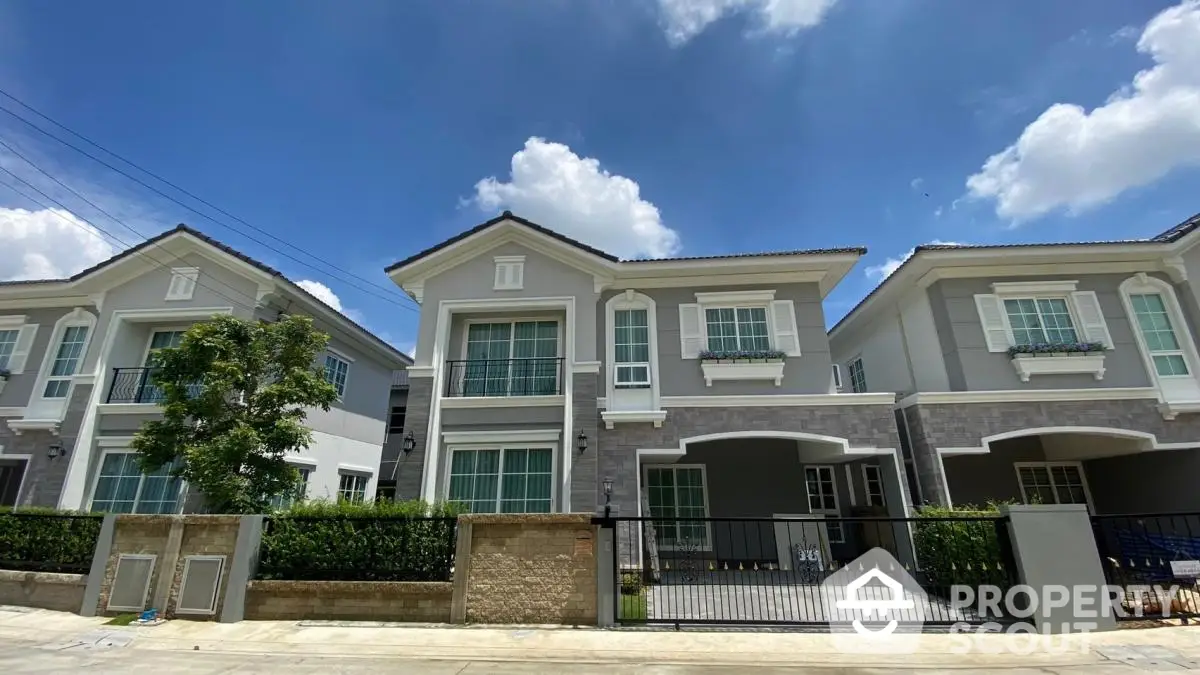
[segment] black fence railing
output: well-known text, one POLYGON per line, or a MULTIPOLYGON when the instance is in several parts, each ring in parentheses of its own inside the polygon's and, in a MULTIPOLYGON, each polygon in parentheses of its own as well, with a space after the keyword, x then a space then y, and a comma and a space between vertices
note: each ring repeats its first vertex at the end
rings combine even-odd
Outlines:
MULTIPOLYGON (((156 369, 152 367, 140 367, 136 368, 114 368, 113 375, 106 400, 107 403, 161 403, 166 399, 164 389, 153 382, 153 375, 156 369)), ((195 396, 200 390, 202 385, 195 384, 188 387, 189 393, 195 396)))
POLYGON ((942 625, 1010 622, 1010 617, 981 615, 962 590, 969 588, 973 598, 980 586, 997 586, 1004 592, 1017 583, 1015 566, 1008 543, 1005 518, 661 518, 629 518, 597 519, 602 526, 615 527, 616 617, 620 623, 829 625, 846 617, 831 597, 854 590, 842 582, 860 577, 874 566, 903 586, 904 599, 911 607, 890 609, 887 616, 901 624, 942 625))
POLYGON ((64 573, 89 573, 92 560, 103 519, 101 515, 73 515, 12 512, 0 514, 0 569, 64 573))
POLYGON ((303 516, 272 516, 265 519, 256 578, 267 580, 360 581, 451 581, 457 532, 457 519, 451 517, 303 516))
POLYGON ((563 358, 515 358, 515 359, 447 361, 446 397, 487 397, 559 395, 563 393, 563 358))
POLYGON ((1091 517, 1093 532, 1104 570, 1106 583, 1123 589, 1117 619, 1138 620, 1170 617, 1186 619, 1200 617, 1200 587, 1197 583, 1200 562, 1200 512, 1118 515, 1095 515, 1091 517))

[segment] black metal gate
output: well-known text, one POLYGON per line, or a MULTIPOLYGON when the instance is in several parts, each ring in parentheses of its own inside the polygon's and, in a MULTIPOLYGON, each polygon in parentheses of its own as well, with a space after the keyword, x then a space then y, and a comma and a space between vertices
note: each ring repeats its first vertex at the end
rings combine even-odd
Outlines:
POLYGON ((1096 515, 1091 517, 1093 531, 1104 571, 1106 583, 1123 589, 1115 607, 1118 620, 1142 620, 1160 618, 1179 618, 1185 622, 1200 617, 1200 587, 1197 583, 1197 568, 1200 564, 1200 512, 1096 515))
POLYGON ((896 565, 889 576, 906 575, 910 587, 919 584, 915 609, 891 613, 901 623, 944 626, 962 623, 1005 622, 1003 617, 979 615, 972 607, 953 602, 952 587, 998 586, 1004 591, 1017 582, 1004 518, 797 518, 671 518, 625 517, 598 519, 603 526, 614 528, 615 612, 619 624, 720 625, 828 625, 835 614, 821 584, 870 551, 882 548, 896 565))

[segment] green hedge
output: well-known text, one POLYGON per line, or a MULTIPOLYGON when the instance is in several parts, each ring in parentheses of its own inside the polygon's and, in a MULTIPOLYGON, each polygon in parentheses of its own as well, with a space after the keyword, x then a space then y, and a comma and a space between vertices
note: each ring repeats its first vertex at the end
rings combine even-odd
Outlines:
POLYGON ((397 502, 359 503, 307 502, 268 517, 264 529, 257 577, 261 579, 379 581, 450 581, 455 546, 457 506, 444 504, 430 505, 419 501, 397 502))
POLYGON ((0 569, 77 573, 89 572, 103 516, 42 509, 20 509, 12 511, 0 513, 0 569))
POLYGON ((969 506, 952 509, 941 507, 925 507, 918 512, 917 518, 974 518, 975 520, 933 520, 914 523, 914 536, 919 569, 926 575, 929 584, 939 587, 948 587, 954 585, 995 585, 1003 587, 1008 584, 1012 571, 1003 560, 997 532, 998 504, 989 504, 984 507, 969 506))

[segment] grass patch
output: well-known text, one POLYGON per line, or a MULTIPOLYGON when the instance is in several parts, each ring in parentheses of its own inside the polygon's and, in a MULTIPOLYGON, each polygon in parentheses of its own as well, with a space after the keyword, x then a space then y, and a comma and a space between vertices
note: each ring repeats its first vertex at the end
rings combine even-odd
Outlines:
POLYGON ((619 595, 620 601, 617 618, 624 620, 645 620, 647 617, 647 599, 644 591, 640 591, 636 594, 629 595, 623 594, 619 595))
POLYGON ((138 619, 139 614, 133 613, 128 614, 121 614, 111 618, 109 621, 105 622, 105 625, 125 626, 129 625, 138 619))

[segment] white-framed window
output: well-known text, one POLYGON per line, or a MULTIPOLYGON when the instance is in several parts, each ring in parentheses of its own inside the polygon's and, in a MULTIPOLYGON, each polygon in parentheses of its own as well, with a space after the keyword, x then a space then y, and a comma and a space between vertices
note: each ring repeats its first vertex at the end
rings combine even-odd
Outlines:
POLYGON ((461 370, 462 395, 467 397, 488 396, 524 396, 553 395, 559 393, 560 361, 560 324, 555 320, 468 323, 465 348, 466 361, 461 370))
POLYGON ((1007 298, 1003 300, 1006 313, 1016 345, 1027 345, 1053 343, 1074 343, 1079 342, 1067 297, 1028 297, 1026 298, 1007 298))
POLYGON ((651 384, 649 313, 647 309, 618 309, 613 311, 614 331, 614 359, 615 387, 621 389, 631 389, 648 388, 651 384))
POLYGON ((173 465, 167 464, 151 474, 142 473, 136 453, 129 451, 106 450, 102 457, 93 489, 90 510, 96 512, 154 514, 170 514, 179 512, 182 481, 170 475, 173 465))
POLYGON ((339 477, 338 500, 359 503, 365 502, 366 489, 369 477, 366 475, 355 473, 340 473, 339 477))
POLYGON ((345 394, 350 364, 349 361, 335 354, 329 353, 325 359, 325 380, 335 387, 339 401, 345 394))
POLYGON ((650 511, 648 515, 654 519, 656 541, 663 550, 709 550, 713 547, 708 518, 707 480, 704 465, 667 465, 663 466, 645 465, 644 476, 650 511))
POLYGON ((1137 324, 1157 374, 1161 377, 1188 376, 1190 373, 1185 355, 1172 323, 1171 317, 1162 295, 1158 293, 1137 293, 1129 295, 1129 300, 1136 316, 1137 324))
POLYGON ((494 256, 495 267, 494 290, 523 290, 525 256, 494 256))
POLYGON ((171 276, 166 295, 164 300, 171 301, 189 300, 193 298, 195 288, 197 283, 200 270, 195 267, 180 267, 171 269, 171 276))
MULTIPOLYGON (((837 517, 841 516, 836 490, 835 475, 834 467, 829 465, 807 465, 805 469, 805 478, 810 514, 822 514, 837 517)), ((836 521, 825 523, 827 529, 829 541, 833 543, 844 543, 844 534, 841 522, 836 521)))
POLYGON ((313 469, 309 466, 300 466, 292 465, 298 471, 300 478, 300 482, 298 483, 294 492, 278 494, 271 497, 270 502, 271 507, 277 510, 286 510, 296 503, 302 502, 306 499, 309 478, 313 469))
POLYGON ((1106 324, 1103 308, 1095 291, 1076 291, 1078 281, 1033 281, 1029 282, 999 282, 992 284, 994 293, 974 296, 988 350, 992 352, 1006 352, 1010 347, 1038 344, 1100 343, 1109 350, 1114 346, 1106 324))
POLYGON ((1078 462, 1022 462, 1014 464, 1023 500, 1026 504, 1081 504, 1090 505, 1090 497, 1082 465, 1078 462))
POLYGON ((886 502, 881 470, 878 465, 868 464, 862 464, 862 471, 865 497, 867 506, 877 506, 881 507, 886 506, 886 502))
POLYGON ((841 369, 840 365, 836 363, 831 364, 832 378, 832 383, 834 391, 841 391, 843 388, 843 383, 841 369))
POLYGON ((704 351, 724 352, 778 350, 789 356, 800 356, 794 301, 790 300, 774 300, 774 290, 696 293, 697 303, 683 303, 679 305, 681 357, 685 359, 696 359, 704 351))
POLYGON ((86 325, 73 325, 65 328, 54 355, 50 370, 43 391, 43 397, 48 399, 65 398, 70 390, 71 378, 77 371, 85 350, 90 327, 86 325))
POLYGON ((867 386, 862 358, 858 357, 851 361, 848 368, 853 393, 863 393, 867 392, 867 386))
POLYGON ((0 371, 8 368, 10 358, 15 349, 20 331, 15 329, 0 330, 0 371))
POLYGON ((553 500, 554 447, 492 447, 487 448, 454 448, 451 452, 447 501, 460 503, 473 513, 551 513, 553 500))

